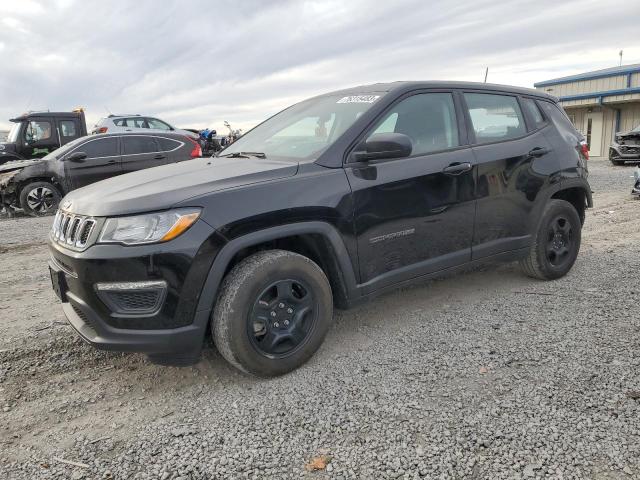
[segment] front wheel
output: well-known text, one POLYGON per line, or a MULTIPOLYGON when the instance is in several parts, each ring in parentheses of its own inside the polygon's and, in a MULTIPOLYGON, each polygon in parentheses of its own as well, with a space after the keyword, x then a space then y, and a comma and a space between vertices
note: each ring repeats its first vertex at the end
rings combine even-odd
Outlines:
POLYGON ((580 248, 581 238, 581 223, 578 213, 571 203, 557 199, 551 199, 546 206, 533 244, 526 258, 520 261, 521 268, 528 276, 544 280, 550 280, 559 278, 567 274, 572 267, 577 257, 580 248))
POLYGON ((20 207, 28 214, 34 216, 42 216, 54 213, 61 199, 61 194, 55 186, 47 182, 35 182, 25 186, 20 193, 20 207))
POLYGON ((308 360, 321 345, 332 323, 333 307, 331 290, 328 280, 320 267, 308 258, 292 252, 281 250, 271 250, 257 253, 248 257, 236 265, 224 279, 212 317, 212 334, 215 345, 226 360, 239 369, 250 374, 266 377, 280 375, 296 369, 308 360))

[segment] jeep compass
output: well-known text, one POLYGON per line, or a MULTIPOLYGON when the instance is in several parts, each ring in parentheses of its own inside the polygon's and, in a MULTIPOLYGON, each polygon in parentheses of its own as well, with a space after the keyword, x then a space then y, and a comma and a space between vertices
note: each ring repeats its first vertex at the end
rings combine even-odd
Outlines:
POLYGON ((401 285, 487 261, 518 261, 526 275, 542 280, 554 280, 568 273, 578 254, 586 208, 593 205, 587 177, 587 146, 554 98, 540 91, 498 85, 452 82, 399 82, 371 85, 325 94, 293 105, 260 124, 217 155, 127 174, 73 191, 62 200, 50 235, 50 277, 68 320, 82 338, 99 349, 144 352, 156 363, 177 365, 197 362, 207 334, 225 359, 244 372, 262 376, 280 375, 296 368, 309 359, 319 347, 331 325, 334 306, 344 309, 401 285))

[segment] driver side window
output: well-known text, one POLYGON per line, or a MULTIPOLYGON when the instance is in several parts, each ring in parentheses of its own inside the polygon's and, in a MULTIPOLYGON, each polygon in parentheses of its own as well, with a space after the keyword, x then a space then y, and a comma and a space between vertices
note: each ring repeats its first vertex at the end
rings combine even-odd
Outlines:
POLYGON ((47 121, 30 121, 27 125, 25 132, 25 140, 28 142, 35 142, 52 138, 51 137, 51 123, 47 121))
POLYGON ((459 139, 453 97, 451 93, 426 93, 424 94, 416 94, 401 101, 392 108, 378 123, 371 135, 381 133, 400 133, 408 136, 413 144, 412 155, 419 155, 442 150, 459 146, 459 139))

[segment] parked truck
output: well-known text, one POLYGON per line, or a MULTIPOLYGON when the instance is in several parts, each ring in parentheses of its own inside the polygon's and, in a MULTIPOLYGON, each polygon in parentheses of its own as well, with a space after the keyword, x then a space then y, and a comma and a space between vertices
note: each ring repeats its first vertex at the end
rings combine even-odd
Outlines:
POLYGON ((0 166, 11 161, 41 158, 58 148, 80 137, 87 135, 87 128, 83 109, 77 109, 70 112, 30 112, 9 120, 13 123, 6 142, 0 143, 0 166))

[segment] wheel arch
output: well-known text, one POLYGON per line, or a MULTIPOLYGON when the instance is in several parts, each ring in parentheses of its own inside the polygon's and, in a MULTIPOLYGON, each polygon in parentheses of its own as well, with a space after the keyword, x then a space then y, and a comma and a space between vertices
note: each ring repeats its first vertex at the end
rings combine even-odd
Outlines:
POLYGON ((573 182, 564 184, 564 182, 560 189, 551 195, 550 199, 559 199, 564 200, 572 204, 578 213, 582 224, 584 224, 586 208, 593 208, 593 203, 591 191, 588 185, 580 184, 573 182))
POLYGON ((283 249, 304 255, 318 264, 327 277, 331 286, 334 303, 338 308, 346 308, 357 291, 354 266, 341 236, 333 226, 325 222, 315 221, 283 225, 254 232, 232 240, 224 245, 216 257, 204 283, 198 303, 197 311, 213 310, 221 282, 224 277, 236 264, 255 252, 270 249, 283 249))

